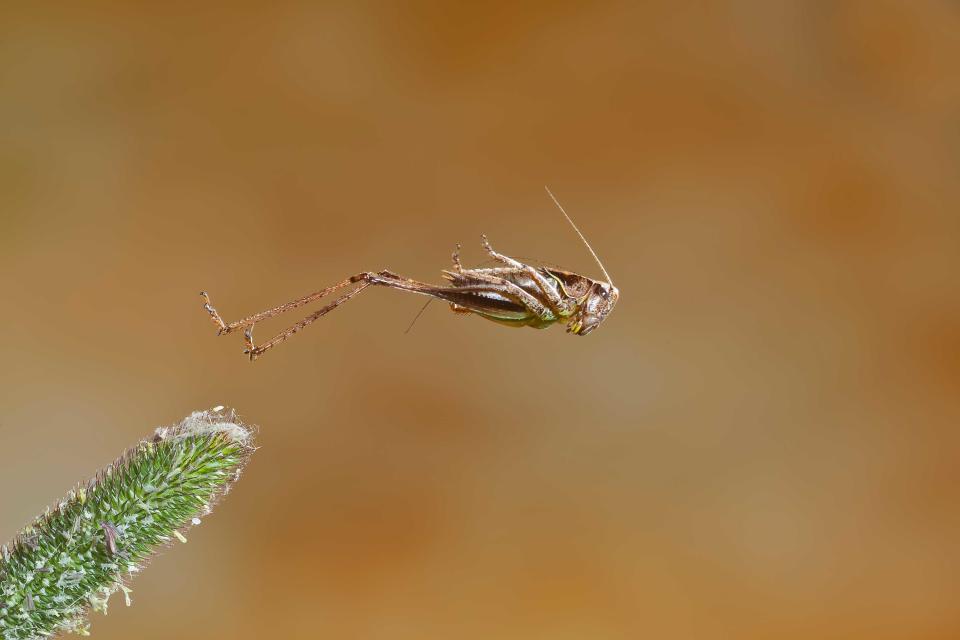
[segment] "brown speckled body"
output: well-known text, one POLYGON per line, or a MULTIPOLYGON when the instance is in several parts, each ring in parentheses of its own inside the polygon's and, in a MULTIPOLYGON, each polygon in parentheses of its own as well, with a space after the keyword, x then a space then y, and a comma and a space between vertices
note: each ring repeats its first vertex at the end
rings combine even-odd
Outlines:
POLYGON ((495 252, 484 236, 483 243, 488 255, 505 266, 492 268, 464 269, 459 261, 459 245, 453 255, 453 270, 444 270, 443 275, 451 284, 447 286, 432 285, 402 277, 389 271, 359 273, 332 286, 299 299, 229 324, 224 322, 204 291, 206 309, 221 335, 243 330, 247 353, 252 360, 350 299, 368 286, 377 285, 419 294, 446 301, 456 313, 471 313, 507 326, 542 328, 558 323, 566 323, 568 332, 584 336, 602 323, 612 310, 620 294, 611 283, 594 280, 571 272, 549 267, 534 267, 495 252), (257 322, 310 303, 351 284, 358 286, 260 346, 254 346, 252 332, 257 322))

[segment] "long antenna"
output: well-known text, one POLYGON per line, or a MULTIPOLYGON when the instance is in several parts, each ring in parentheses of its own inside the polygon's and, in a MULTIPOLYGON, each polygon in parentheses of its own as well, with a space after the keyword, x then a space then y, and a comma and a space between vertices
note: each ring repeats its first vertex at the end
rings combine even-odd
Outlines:
POLYGON ((603 272, 607 279, 608 283, 612 286, 612 279, 597 255, 582 233, 567 213, 549 188, 546 185, 544 188, 550 197, 577 233, 588 249, 603 272))

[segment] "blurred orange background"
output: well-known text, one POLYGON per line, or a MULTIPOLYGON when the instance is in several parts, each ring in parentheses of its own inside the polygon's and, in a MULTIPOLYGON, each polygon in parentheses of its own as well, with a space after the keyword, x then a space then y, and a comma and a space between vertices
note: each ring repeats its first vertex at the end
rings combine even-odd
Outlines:
MULTIPOLYGON (((4 6, 0 20, 0 328, 5 336, 0 377, 0 538, 9 538, 42 508, 160 424, 175 422, 192 410, 226 403, 259 428, 259 450, 236 490, 185 544, 165 553, 133 582, 135 606, 92 618, 96 638, 670 638, 955 638, 960 636, 960 433, 960 75, 960 9, 952 1, 660 3, 298 3, 240 7, 190 3, 4 6), (467 266, 483 261, 481 232, 504 252, 600 275, 590 256, 542 191, 549 184, 595 246, 623 295, 607 324, 585 339, 550 330, 512 330, 432 305, 408 335, 403 334, 423 299, 374 288, 251 365, 237 336, 216 338, 197 294, 205 288, 228 321, 277 304, 366 269, 386 269, 435 282, 458 241, 467 266)), ((304 313, 257 326, 261 342, 304 313)))

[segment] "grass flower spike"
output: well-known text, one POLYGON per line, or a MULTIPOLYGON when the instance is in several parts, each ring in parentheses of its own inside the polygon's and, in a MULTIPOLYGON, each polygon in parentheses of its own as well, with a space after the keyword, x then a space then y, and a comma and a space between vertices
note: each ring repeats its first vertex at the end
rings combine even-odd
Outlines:
POLYGON ((156 434, 131 449, 85 484, 79 485, 53 509, 48 509, 9 544, 0 548, 0 639, 21 640, 51 637, 64 631, 88 635, 88 609, 106 612, 108 598, 119 589, 130 605, 130 590, 125 582, 161 547, 176 539, 185 543, 184 531, 210 512, 217 500, 230 490, 253 450, 251 431, 237 421, 233 413, 218 409, 194 413, 175 426, 156 429, 156 434))

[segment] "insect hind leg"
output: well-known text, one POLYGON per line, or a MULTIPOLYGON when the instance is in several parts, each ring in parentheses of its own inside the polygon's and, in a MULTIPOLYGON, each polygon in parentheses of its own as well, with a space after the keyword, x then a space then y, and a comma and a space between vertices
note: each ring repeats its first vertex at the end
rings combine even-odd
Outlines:
MULTIPOLYGON (((252 337, 252 325, 244 332, 246 349, 244 351, 252 361, 268 350, 285 341, 312 323, 358 294, 373 283, 365 278, 356 280, 360 283, 357 288, 339 297, 332 302, 293 325, 284 330, 260 346, 255 346, 252 337)), ((363 276, 374 274, 359 274, 363 276)))
POLYGON ((344 287, 362 280, 373 274, 361 273, 346 279, 330 287, 315 292, 265 311, 260 312, 239 320, 229 323, 224 322, 217 310, 212 305, 209 295, 206 291, 200 292, 204 300, 204 308, 210 316, 211 320, 218 328, 218 335, 225 335, 241 329, 251 328, 258 322, 300 307, 326 296, 344 287))
POLYGON ((269 311, 260 313, 227 326, 229 328, 246 326, 244 332, 245 352, 252 361, 268 350, 290 338, 301 330, 352 298, 371 285, 379 285, 402 289, 409 281, 388 270, 382 270, 378 272, 363 272, 350 277, 328 288, 269 311), (252 333, 255 322, 300 306, 349 285, 359 283, 358 287, 337 298, 332 302, 281 332, 260 346, 254 344, 252 333))

